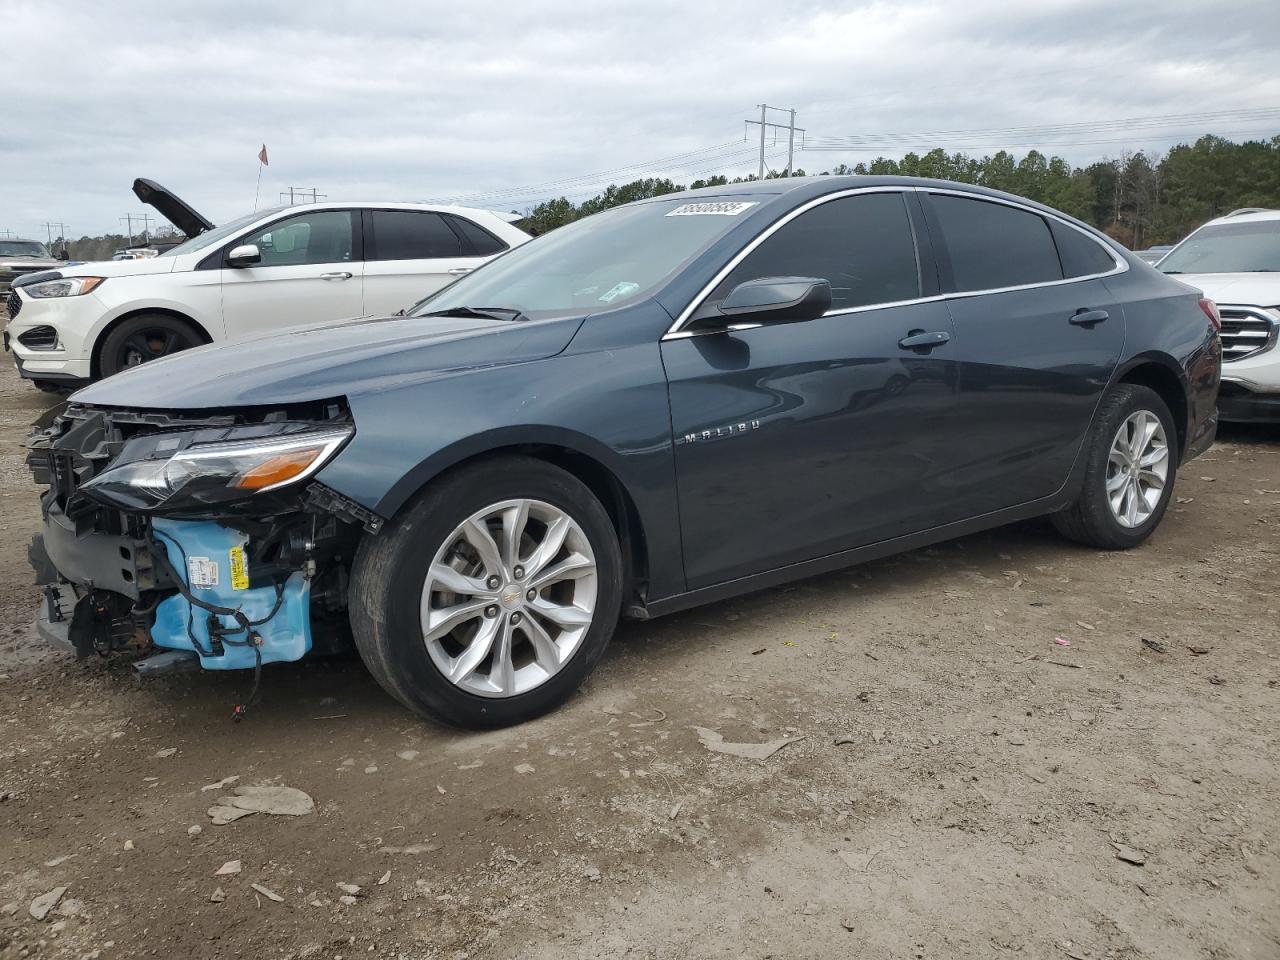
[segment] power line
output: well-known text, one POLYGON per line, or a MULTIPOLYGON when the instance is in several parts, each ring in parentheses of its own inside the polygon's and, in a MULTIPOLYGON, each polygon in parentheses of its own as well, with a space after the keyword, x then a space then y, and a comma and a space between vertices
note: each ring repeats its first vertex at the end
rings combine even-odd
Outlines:
POLYGON ((297 203, 308 202, 315 203, 327 198, 328 194, 319 194, 316 187, 307 188, 290 186, 286 191, 280 191, 279 198, 283 203, 287 196, 287 203, 291 206, 297 203))
POLYGON ((553 190, 559 188, 568 188, 586 183, 601 183, 612 177, 638 170, 643 170, 694 158, 701 160, 709 153, 731 149, 740 149, 741 141, 731 141, 710 146, 667 157, 633 163, 622 167, 532 184, 486 192, 438 198, 433 201, 442 203, 480 201, 513 196, 521 196, 533 191, 553 190))
POLYGON ((1222 111, 1137 117, 1099 121, 1023 126, 925 131, 901 133, 861 134, 838 136, 817 136, 807 140, 802 149, 815 149, 825 146, 850 146, 866 143, 877 144, 955 138, 978 139, 999 138, 1013 135, 1034 136, 1048 136, 1056 134, 1081 134, 1199 123, 1224 122, 1228 123, 1257 122, 1275 119, 1280 121, 1280 109, 1266 109, 1222 111))
MULTIPOLYGON (((802 149, 808 152, 847 152, 912 151, 942 148, 955 152, 1012 147, 1028 147, 1079 146, 1123 143, 1127 144, 1156 143, 1185 140, 1191 137, 1205 135, 1204 130, 1179 133, 1167 133, 1149 137, 1122 137, 1118 138, 1047 140, 1043 139, 1021 140, 997 140, 984 143, 960 143, 936 139, 914 141, 871 143, 852 145, 803 145, 802 149)), ((1273 132, 1275 127, 1215 131, 1217 136, 1240 136, 1273 132)))

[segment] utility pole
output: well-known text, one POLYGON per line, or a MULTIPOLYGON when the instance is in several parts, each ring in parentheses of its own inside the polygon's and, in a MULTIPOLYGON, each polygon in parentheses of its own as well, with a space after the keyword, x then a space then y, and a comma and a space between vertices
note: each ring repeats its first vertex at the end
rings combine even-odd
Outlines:
POLYGON ((788 130, 788 156, 786 172, 788 177, 792 176, 793 166, 794 138, 795 130, 795 121, 796 109, 790 108, 790 120, 788 130))
POLYGON ((767 105, 761 103, 760 108, 761 112, 760 129, 760 141, 759 162, 758 179, 763 181, 765 169, 765 140, 767 123, 766 118, 767 105))
POLYGON ((760 120, 745 120, 746 125, 759 124, 760 128, 760 137, 758 179, 764 179, 765 169, 766 129, 788 130, 788 159, 786 171, 787 177, 793 173, 793 164, 795 137, 796 132, 805 133, 804 129, 795 126, 796 110, 792 108, 772 107, 766 104, 760 104, 760 120), (768 114, 770 110, 789 113, 789 123, 785 125, 768 121, 768 114))
POLYGON ((15 236, 10 230, 6 229, 0 232, 0 234, 3 234, 3 237, 0 237, 0 239, 9 239, 15 236))
POLYGON ((127 214, 125 218, 119 218, 120 222, 126 223, 128 231, 128 246, 133 247, 133 232, 132 223, 133 217, 131 214, 127 214))

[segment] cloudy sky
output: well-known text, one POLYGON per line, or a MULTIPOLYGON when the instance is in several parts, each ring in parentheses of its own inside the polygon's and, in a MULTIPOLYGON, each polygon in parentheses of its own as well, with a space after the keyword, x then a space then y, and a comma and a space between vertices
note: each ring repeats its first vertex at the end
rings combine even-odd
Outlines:
MULTIPOLYGON (((259 203, 267 206, 288 186, 315 187, 332 198, 393 199, 465 198, 477 205, 519 210, 551 195, 582 199, 608 184, 651 174, 691 180, 702 174, 754 172, 759 139, 742 124, 762 102, 795 109, 808 146, 849 137, 838 151, 799 150, 796 165, 810 171, 936 145, 980 154, 1038 146, 1080 162, 1133 149, 1159 150, 1206 131, 1242 139, 1280 134, 1280 74, 1274 69, 1280 10, 1277 0, 1051 0, 894 3, 655 1, 613 4, 566 0, 449 3, 233 0, 149 3, 4 1, 0 137, 0 231, 45 237, 45 220, 67 222, 71 236, 119 230, 122 216, 147 212, 128 192, 134 176, 147 176, 168 186, 217 223, 253 208, 260 144, 269 146, 259 203)), ((785 166, 786 142, 769 137, 768 164, 785 166)))

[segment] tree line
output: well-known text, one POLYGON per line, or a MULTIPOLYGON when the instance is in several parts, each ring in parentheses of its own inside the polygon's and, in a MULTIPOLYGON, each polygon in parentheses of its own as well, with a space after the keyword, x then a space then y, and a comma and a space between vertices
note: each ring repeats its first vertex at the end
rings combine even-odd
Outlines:
MULTIPOLYGON (((978 158, 937 148, 922 154, 908 153, 900 159, 882 158, 852 166, 841 164, 822 174, 873 174, 936 178, 980 185, 1020 195, 1058 209, 1099 228, 1132 249, 1177 242, 1207 220, 1242 207, 1280 207, 1280 137, 1238 143, 1216 136, 1203 136, 1191 144, 1179 144, 1161 156, 1138 150, 1076 168, 1061 158, 1032 150, 1020 159, 1005 151, 978 158)), ((731 179, 721 175, 680 184, 666 178, 647 178, 612 186, 577 205, 562 197, 537 204, 523 212, 527 228, 536 235, 616 205, 688 189, 753 181, 755 175, 731 179)), ((802 169, 792 175, 807 175, 802 169)))
MULTIPOLYGON (((851 166, 841 164, 822 174, 874 174, 937 178, 981 185, 1023 196, 1061 210, 1099 228, 1132 249, 1176 242, 1207 220, 1241 207, 1280 207, 1280 140, 1280 136, 1237 143, 1217 136, 1203 136, 1191 144, 1180 144, 1161 156, 1138 150, 1075 168, 1063 158, 1032 150, 1019 159, 1006 150, 978 158, 937 148, 922 154, 908 153, 899 159, 884 158, 851 166)), ((715 176, 681 184, 667 178, 646 178, 609 186, 597 195, 576 204, 561 196, 520 211, 525 227, 536 235, 613 206, 688 189, 753 181, 752 177, 715 176)), ((72 260, 109 260, 114 251, 131 245, 128 236, 112 234, 69 241, 72 260)), ((170 228, 163 228, 156 234, 177 234, 170 228)), ((794 176, 806 176, 805 170, 795 170, 794 176)), ((774 173, 765 178, 783 177, 786 173, 774 173)))

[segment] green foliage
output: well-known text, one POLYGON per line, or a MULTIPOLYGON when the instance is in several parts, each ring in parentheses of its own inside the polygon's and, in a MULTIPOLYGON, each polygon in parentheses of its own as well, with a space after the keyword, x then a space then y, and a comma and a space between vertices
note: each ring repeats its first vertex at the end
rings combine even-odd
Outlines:
MULTIPOLYGON (((1063 159, 1032 150, 1019 160, 1005 150, 980 159, 936 148, 922 155, 909 153, 898 160, 881 157, 869 163, 840 164, 823 175, 893 175, 933 178, 976 184, 1026 197, 1067 213, 1104 230, 1136 250, 1154 244, 1175 242, 1207 220, 1243 206, 1280 207, 1280 135, 1267 140, 1238 143, 1207 135, 1193 144, 1176 146, 1162 158, 1137 151, 1075 169, 1063 159)), ((610 187, 576 206, 564 197, 538 204, 525 214, 530 231, 538 234, 619 204, 687 189, 669 180, 648 178, 610 187)), ((729 179, 716 176, 691 182, 689 189, 752 181, 755 177, 729 179)), ((770 173, 767 178, 782 177, 786 173, 770 173)), ((805 176, 802 169, 792 175, 805 176)))

